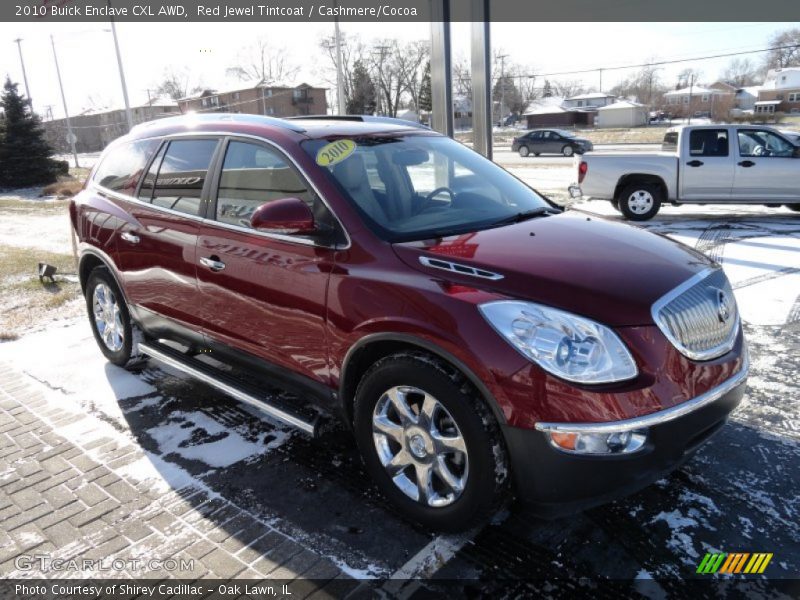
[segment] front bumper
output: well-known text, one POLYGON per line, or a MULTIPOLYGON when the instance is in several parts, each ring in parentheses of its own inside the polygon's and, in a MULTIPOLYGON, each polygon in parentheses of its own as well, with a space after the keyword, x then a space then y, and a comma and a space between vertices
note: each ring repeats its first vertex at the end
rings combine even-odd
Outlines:
POLYGON ((697 449, 724 425, 729 415, 741 401, 746 386, 747 364, 737 374, 707 393, 669 409, 634 419, 623 421, 590 424, 548 423, 537 424, 538 431, 507 426, 503 428, 519 498, 542 517, 551 518, 580 511, 636 492, 671 472, 690 458, 697 449), (603 432, 648 429, 647 441, 641 449, 631 454, 595 455, 570 453, 554 448, 549 441, 545 431, 574 431, 582 427, 588 432, 603 432))

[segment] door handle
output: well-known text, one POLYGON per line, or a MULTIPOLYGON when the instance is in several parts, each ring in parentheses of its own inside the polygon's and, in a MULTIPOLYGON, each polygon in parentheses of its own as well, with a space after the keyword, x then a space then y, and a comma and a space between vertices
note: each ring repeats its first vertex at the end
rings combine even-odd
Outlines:
POLYGON ((140 237, 130 232, 126 231, 121 234, 121 238, 126 241, 132 244, 138 244, 140 241, 140 237))
POLYGON ((215 256, 210 257, 201 257, 199 260, 200 263, 213 271, 220 271, 224 269, 226 265, 215 256))
POLYGON ((698 160, 693 160, 686 163, 689 166, 694 167, 698 167, 703 165, 704 164, 702 161, 698 160))
POLYGON ((751 167, 756 165, 756 163, 752 161, 749 160, 745 160, 738 163, 739 166, 746 167, 751 167))

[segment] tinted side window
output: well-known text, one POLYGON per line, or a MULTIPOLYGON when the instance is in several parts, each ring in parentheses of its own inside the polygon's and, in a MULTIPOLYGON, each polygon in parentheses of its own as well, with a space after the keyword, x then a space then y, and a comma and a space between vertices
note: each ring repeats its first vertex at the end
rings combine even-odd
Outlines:
POLYGON ((273 200, 290 197, 296 197, 305 201, 314 212, 319 211, 318 201, 305 182, 280 154, 264 146, 245 142, 231 141, 227 148, 220 178, 216 208, 216 219, 221 222, 248 227, 250 218, 258 207, 273 200))
POLYGON ((113 191, 129 195, 133 194, 147 162, 151 154, 158 145, 158 140, 141 140, 122 144, 113 148, 100 164, 94 176, 95 183, 113 191))
POLYGON ((729 155, 728 133, 726 129, 698 129, 690 131, 690 156, 725 157, 729 155))
POLYGON ((170 142, 158 171, 152 201, 154 205, 199 216, 202 190, 208 173, 208 169, 217 144, 216 140, 200 139, 202 140, 175 140, 170 142))

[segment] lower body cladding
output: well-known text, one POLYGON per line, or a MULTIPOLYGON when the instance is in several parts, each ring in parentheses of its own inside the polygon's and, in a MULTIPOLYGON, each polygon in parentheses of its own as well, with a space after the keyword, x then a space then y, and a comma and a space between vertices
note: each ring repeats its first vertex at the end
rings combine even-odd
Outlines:
POLYGON ((540 431, 504 426, 503 431, 510 456, 518 497, 541 517, 552 518, 587 509, 636 492, 673 471, 691 457, 697 449, 724 425, 729 415, 739 404, 744 394, 747 369, 745 369, 705 397, 683 403, 692 410, 681 410, 682 405, 638 419, 598 424, 586 424, 587 430, 596 425, 600 432, 573 433, 569 431, 570 424, 546 424, 553 429, 540 431), (590 446, 599 453, 583 453, 557 446, 575 447, 576 438, 579 446, 590 446))

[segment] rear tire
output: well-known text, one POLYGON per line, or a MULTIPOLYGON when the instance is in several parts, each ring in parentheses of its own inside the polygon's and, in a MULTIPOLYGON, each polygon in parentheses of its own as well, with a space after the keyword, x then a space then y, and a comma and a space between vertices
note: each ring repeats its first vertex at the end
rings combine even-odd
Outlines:
POLYGON ((506 500, 508 489, 508 469, 505 449, 498 426, 491 412, 463 375, 432 356, 419 352, 403 352, 380 359, 365 374, 357 388, 354 409, 355 436, 367 469, 382 493, 405 515, 431 529, 447 531, 462 531, 488 518, 506 500))
POLYGON ((520 156, 522 157, 526 157, 529 155, 530 151, 528 147, 524 145, 520 147, 518 151, 520 156))
POLYGON ((663 199, 663 193, 658 185, 650 183, 634 183, 626 186, 617 198, 620 210, 626 218, 635 221, 645 221, 650 219, 658 213, 663 199))
POLYGON ((567 145, 566 145, 562 148, 561 152, 564 157, 569 157, 573 156, 574 152, 574 150, 571 146, 567 145))
POLYGON ((85 296, 90 325, 98 346, 108 361, 123 368, 132 369, 142 364, 144 359, 138 350, 138 342, 142 334, 133 323, 125 301, 114 279, 106 268, 98 267, 91 272, 88 278, 85 291, 85 296))

